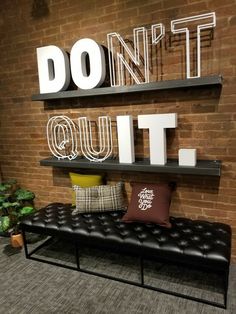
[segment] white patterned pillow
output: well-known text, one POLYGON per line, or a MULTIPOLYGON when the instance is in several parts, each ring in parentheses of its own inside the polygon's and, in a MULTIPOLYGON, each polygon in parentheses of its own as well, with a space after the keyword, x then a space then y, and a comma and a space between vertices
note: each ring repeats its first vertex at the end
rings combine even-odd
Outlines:
POLYGON ((120 182, 113 186, 109 185, 103 185, 85 188, 80 187, 75 185, 73 187, 76 193, 76 208, 72 212, 73 215, 80 213, 101 212, 108 211, 121 210, 125 210, 126 206, 123 193, 123 184, 124 183, 120 182))

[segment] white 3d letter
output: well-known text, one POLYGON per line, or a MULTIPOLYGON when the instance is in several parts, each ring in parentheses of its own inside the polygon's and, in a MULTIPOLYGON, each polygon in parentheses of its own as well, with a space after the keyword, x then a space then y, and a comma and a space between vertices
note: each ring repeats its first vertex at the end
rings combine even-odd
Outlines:
POLYGON ((78 156, 77 147, 77 141, 76 128, 74 122, 66 116, 55 116, 50 118, 47 124, 47 139, 49 148, 52 154, 59 159, 66 159, 66 158, 70 160, 74 159, 78 156))
POLYGON ((71 72, 74 83, 81 89, 91 89, 100 86, 103 82, 105 78, 106 73, 104 52, 102 46, 98 45, 94 40, 87 38, 83 38, 85 39, 78 40, 73 46, 71 50, 70 63, 71 61, 71 72), (86 56, 88 56, 89 64, 89 73, 86 67, 86 56))
POLYGON ((165 35, 165 28, 163 24, 161 23, 157 24, 155 24, 151 26, 152 38, 152 44, 158 44, 165 35), (157 36, 157 29, 159 29, 159 33, 157 36))
POLYGON ((158 165, 165 165, 167 160, 166 147, 166 128, 177 128, 177 113, 173 113, 169 114, 162 114, 140 115, 138 117, 138 128, 149 128, 149 135, 150 157, 150 163, 158 165))
POLYGON ((186 62, 187 78, 201 77, 201 30, 209 28, 212 28, 216 26, 216 19, 215 12, 211 12, 211 13, 204 14, 185 18, 180 19, 171 21, 171 30, 174 34, 181 33, 185 33, 186 35, 186 62), (189 29, 186 25, 187 23, 195 21, 199 21, 197 20, 201 21, 201 24, 197 25, 197 68, 196 75, 192 76, 191 77, 190 63, 191 65, 190 58, 190 40, 189 29), (176 28, 180 25, 178 24, 182 24, 182 28, 176 28), (203 25, 203 21, 207 22, 205 21, 208 20, 208 22, 204 24, 203 25))
MULTIPOLYGON (((110 72, 111 86, 118 86, 125 85, 124 78, 124 67, 127 70, 135 82, 136 84, 147 83, 149 82, 149 65, 148 46, 148 42, 147 29, 144 27, 139 27, 134 29, 133 30, 133 48, 134 54, 130 49, 123 38, 117 32, 107 34, 107 39, 109 54, 109 66, 110 72), (140 78, 136 74, 134 70, 135 66, 139 71, 143 62, 144 70, 144 78, 140 80, 140 78), (114 39, 118 40, 118 41, 121 46, 120 52, 115 53, 114 43, 114 39), (126 52, 130 58, 134 66, 130 66, 129 60, 126 60, 123 53, 120 53, 121 49, 126 52), (143 56, 141 58, 140 52, 141 48, 143 52, 143 56), (115 66, 117 63, 117 71, 115 66), (142 45, 139 43, 142 42, 142 45)), ((165 30, 164 25, 161 23, 152 25, 151 29, 152 33, 152 44, 156 44, 163 38, 165 34, 165 30), (157 35, 157 29, 159 29, 159 35, 157 35)))
POLYGON ((128 115, 126 116, 117 116, 117 126, 118 140, 119 158, 119 162, 122 163, 133 163, 135 160, 134 149, 133 128, 133 121, 132 116, 128 115))
POLYGON ((82 117, 78 118, 78 122, 80 139, 80 144, 82 153, 84 157, 91 161, 97 162, 101 162, 107 159, 111 155, 113 147, 112 132, 111 125, 111 121, 110 117, 106 116, 98 117, 99 144, 99 150, 94 149, 92 131, 91 122, 86 117, 82 117))
POLYGON ((70 81, 70 77, 69 60, 67 55, 65 51, 61 49, 56 46, 51 45, 49 46, 37 48, 37 57, 38 69, 39 81, 40 93, 47 93, 58 92, 66 89, 69 85, 70 81))
POLYGON ((133 29, 133 33, 134 53, 132 53, 128 46, 120 35, 116 32, 107 34, 107 40, 109 52, 109 64, 110 72, 111 86, 117 86, 124 85, 124 67, 126 68, 134 80, 136 84, 147 83, 149 82, 149 73, 148 50, 148 46, 147 29, 144 27, 141 27, 133 29), (118 40, 120 44, 129 56, 132 62, 137 66, 141 67, 140 52, 140 41, 144 41, 143 42, 143 49, 144 53, 143 57, 144 69, 144 81, 142 82, 137 76, 134 72, 129 63, 125 58, 123 54, 119 52, 115 53, 115 50, 113 41, 114 39, 118 40), (117 64, 117 75, 116 73, 115 64, 117 64))

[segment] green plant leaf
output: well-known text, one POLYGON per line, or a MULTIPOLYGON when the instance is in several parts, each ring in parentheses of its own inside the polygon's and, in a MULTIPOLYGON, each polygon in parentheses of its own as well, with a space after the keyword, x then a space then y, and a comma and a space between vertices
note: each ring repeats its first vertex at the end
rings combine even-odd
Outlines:
POLYGON ((6 181, 5 184, 12 185, 16 184, 17 182, 17 180, 15 179, 10 179, 6 181))
POLYGON ((14 208, 20 205, 19 202, 4 202, 3 204, 2 202, 2 207, 6 209, 10 208, 14 208))
POLYGON ((3 203, 7 198, 8 197, 4 195, 0 195, 0 203, 3 203))
POLYGON ((11 186, 10 184, 6 184, 2 183, 4 184, 0 184, 0 191, 3 192, 8 190, 11 186))
POLYGON ((36 195, 32 192, 28 190, 23 189, 19 189, 17 190, 16 190, 14 194, 15 194, 16 199, 19 201, 29 200, 33 200, 35 196, 36 195))
POLYGON ((11 215, 16 216, 20 215, 19 214, 18 212, 14 210, 15 211, 11 211, 11 215))
POLYGON ((7 216, 2 216, 1 218, 0 216, 1 222, 1 228, 3 232, 7 231, 9 229, 10 225, 10 218, 7 216))
POLYGON ((19 210, 19 213, 22 215, 27 215, 32 213, 33 211, 34 213, 34 208, 30 206, 26 206, 22 208, 19 210))

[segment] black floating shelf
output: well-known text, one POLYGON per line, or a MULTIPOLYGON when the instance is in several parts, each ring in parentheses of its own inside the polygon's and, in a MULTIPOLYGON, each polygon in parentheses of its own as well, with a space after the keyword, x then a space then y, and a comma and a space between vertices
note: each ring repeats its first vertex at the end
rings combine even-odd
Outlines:
POLYGON ((182 174, 199 175, 216 176, 220 176, 221 168, 221 161, 215 160, 198 160, 196 167, 184 166, 178 166, 178 160, 168 160, 167 164, 163 166, 159 165, 150 165, 150 161, 146 159, 137 161, 132 164, 121 163, 116 159, 108 159, 103 162, 91 162, 86 159, 81 158, 77 158, 71 161, 67 160, 59 160, 53 156, 49 158, 40 161, 40 166, 48 166, 68 168, 92 169, 101 170, 129 171, 155 173, 163 173, 182 174))
POLYGON ((216 76, 211 76, 196 78, 187 79, 181 80, 182 79, 154 82, 143 84, 138 84, 126 86, 114 87, 107 87, 97 88, 89 90, 83 90, 79 89, 75 90, 58 92, 56 93, 52 93, 38 94, 32 95, 32 100, 35 101, 72 98, 84 97, 105 95, 118 94, 132 93, 137 92, 143 92, 157 90, 163 90, 184 88, 197 87, 202 87, 212 85, 222 85, 222 80, 223 82, 222 76, 218 75, 214 75, 216 76))

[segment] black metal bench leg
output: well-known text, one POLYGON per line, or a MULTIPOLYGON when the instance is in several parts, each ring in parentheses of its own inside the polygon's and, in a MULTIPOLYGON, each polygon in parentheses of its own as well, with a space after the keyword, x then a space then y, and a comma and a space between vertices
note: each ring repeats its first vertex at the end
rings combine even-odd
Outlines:
POLYGON ((27 244, 26 234, 24 230, 22 230, 22 234, 23 240, 24 250, 26 258, 29 258, 29 256, 27 244))
POLYGON ((78 270, 80 270, 80 263, 79 254, 79 250, 77 242, 75 242, 75 248, 76 258, 76 262, 78 270))
POLYGON ((140 276, 141 284, 143 287, 144 283, 144 264, 143 257, 140 257, 140 276))
POLYGON ((229 271, 230 270, 228 270, 224 272, 224 306, 226 310, 227 307, 227 303, 228 287, 229 271))

